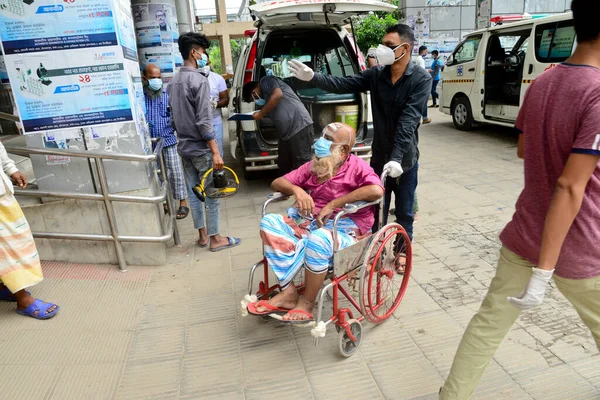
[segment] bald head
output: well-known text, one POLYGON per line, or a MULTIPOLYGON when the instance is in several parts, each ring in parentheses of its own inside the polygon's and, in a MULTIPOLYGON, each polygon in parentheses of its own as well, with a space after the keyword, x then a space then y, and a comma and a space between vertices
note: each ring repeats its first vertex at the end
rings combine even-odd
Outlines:
POLYGON ((144 77, 148 80, 157 78, 161 78, 161 72, 159 67, 154 64, 148 64, 144 69, 143 73, 144 77))
POLYGON ((336 122, 328 125, 323 129, 323 134, 332 138, 334 143, 348 145, 351 150, 354 146, 356 138, 356 133, 355 129, 348 125, 340 122, 336 122))

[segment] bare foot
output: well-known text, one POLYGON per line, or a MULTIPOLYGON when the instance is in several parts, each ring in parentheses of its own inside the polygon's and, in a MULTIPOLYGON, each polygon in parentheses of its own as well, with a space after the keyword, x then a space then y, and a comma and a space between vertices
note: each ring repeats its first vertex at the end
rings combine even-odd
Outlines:
POLYGON ((288 321, 298 321, 311 320, 309 314, 312 314, 313 306, 314 304, 305 299, 304 297, 300 296, 293 310, 303 311, 301 312, 297 312, 289 313, 283 316, 282 319, 288 321))
POLYGON ((203 228, 198 230, 199 234, 198 245, 202 247, 204 247, 208 246, 209 242, 209 237, 207 233, 206 228, 203 228))
MULTIPOLYGON (((296 287, 291 283, 287 288, 280 293, 268 300, 269 304, 276 307, 286 309, 291 309, 295 307, 298 301, 299 297, 296 287)), ((266 312, 270 310, 262 306, 257 307, 257 312, 266 312)))

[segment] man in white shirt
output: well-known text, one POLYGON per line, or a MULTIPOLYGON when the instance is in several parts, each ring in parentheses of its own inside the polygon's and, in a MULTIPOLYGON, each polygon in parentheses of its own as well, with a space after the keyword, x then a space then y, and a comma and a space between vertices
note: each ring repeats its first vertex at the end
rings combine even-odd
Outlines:
POLYGON ((212 71, 210 59, 207 53, 208 60, 207 65, 204 69, 204 73, 207 77, 210 87, 210 98, 213 109, 213 131, 215 132, 221 156, 223 156, 223 126, 221 109, 227 107, 229 102, 229 94, 225 80, 221 75, 212 71))
MULTIPOLYGON (((427 56, 428 52, 428 48, 425 46, 420 46, 419 50, 419 54, 417 58, 414 60, 416 65, 424 69, 425 69, 425 62, 424 58, 427 56)), ((431 123, 432 119, 428 118, 428 109, 426 106, 423 112, 423 124, 426 124, 431 123)))

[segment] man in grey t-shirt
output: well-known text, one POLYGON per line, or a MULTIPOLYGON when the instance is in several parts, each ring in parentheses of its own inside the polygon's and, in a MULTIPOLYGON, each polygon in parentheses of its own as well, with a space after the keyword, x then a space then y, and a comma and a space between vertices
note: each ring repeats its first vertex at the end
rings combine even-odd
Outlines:
POLYGON ((172 121, 176 130, 178 139, 177 148, 182 161, 187 184, 194 225, 199 232, 198 247, 209 247, 210 251, 216 252, 239 245, 241 240, 234 237, 224 237, 219 234, 220 204, 219 200, 215 198, 206 198, 203 204, 195 195, 192 189, 199 184, 202 178, 209 169, 220 170, 224 165, 213 128, 213 118, 210 100, 210 88, 208 80, 199 72, 198 68, 203 68, 207 62, 206 52, 210 44, 205 35, 194 32, 190 32, 181 35, 178 40, 179 50, 184 60, 184 65, 171 81, 167 88, 172 121))
POLYGON ((307 110, 294 91, 282 80, 273 76, 263 77, 260 82, 252 81, 243 86, 243 100, 247 102, 255 101, 256 106, 263 107, 252 116, 257 122, 266 116, 270 118, 280 134, 278 153, 278 165, 282 174, 286 174, 298 168, 311 160, 312 153, 311 149, 312 143, 311 127, 313 122, 307 110))

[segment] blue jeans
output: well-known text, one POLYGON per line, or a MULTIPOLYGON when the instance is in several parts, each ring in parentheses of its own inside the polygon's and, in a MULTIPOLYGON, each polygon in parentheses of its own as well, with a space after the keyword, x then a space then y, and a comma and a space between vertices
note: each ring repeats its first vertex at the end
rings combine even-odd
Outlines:
MULTIPOLYGON (((387 178, 385 186, 385 195, 383 215, 383 225, 387 224, 387 220, 390 208, 391 198, 392 191, 395 196, 395 222, 399 224, 404 228, 412 242, 413 236, 414 208, 416 187, 418 183, 418 162, 410 170, 406 171, 398 178, 387 178)), ((378 175, 381 175, 384 165, 372 164, 372 167, 378 175)), ((376 218, 374 230, 378 230, 378 213, 376 213, 376 218)))
POLYGON ((201 229, 206 226, 209 237, 219 234, 220 200, 206 197, 204 204, 199 200, 193 192, 192 188, 199 184, 203 176, 212 166, 212 153, 209 152, 200 156, 189 158, 182 157, 183 166, 186 179, 188 192, 194 225, 196 229, 201 229), (206 225, 205 224, 205 211, 206 213, 206 225))
POLYGON ((221 121, 219 119, 219 123, 213 122, 213 130, 216 134, 216 138, 221 156, 222 158, 223 156, 223 125, 221 121))
POLYGON ((439 82, 439 80, 433 80, 432 85, 432 89, 431 93, 434 106, 436 104, 437 104, 439 98, 439 94, 437 92, 437 86, 439 82))

